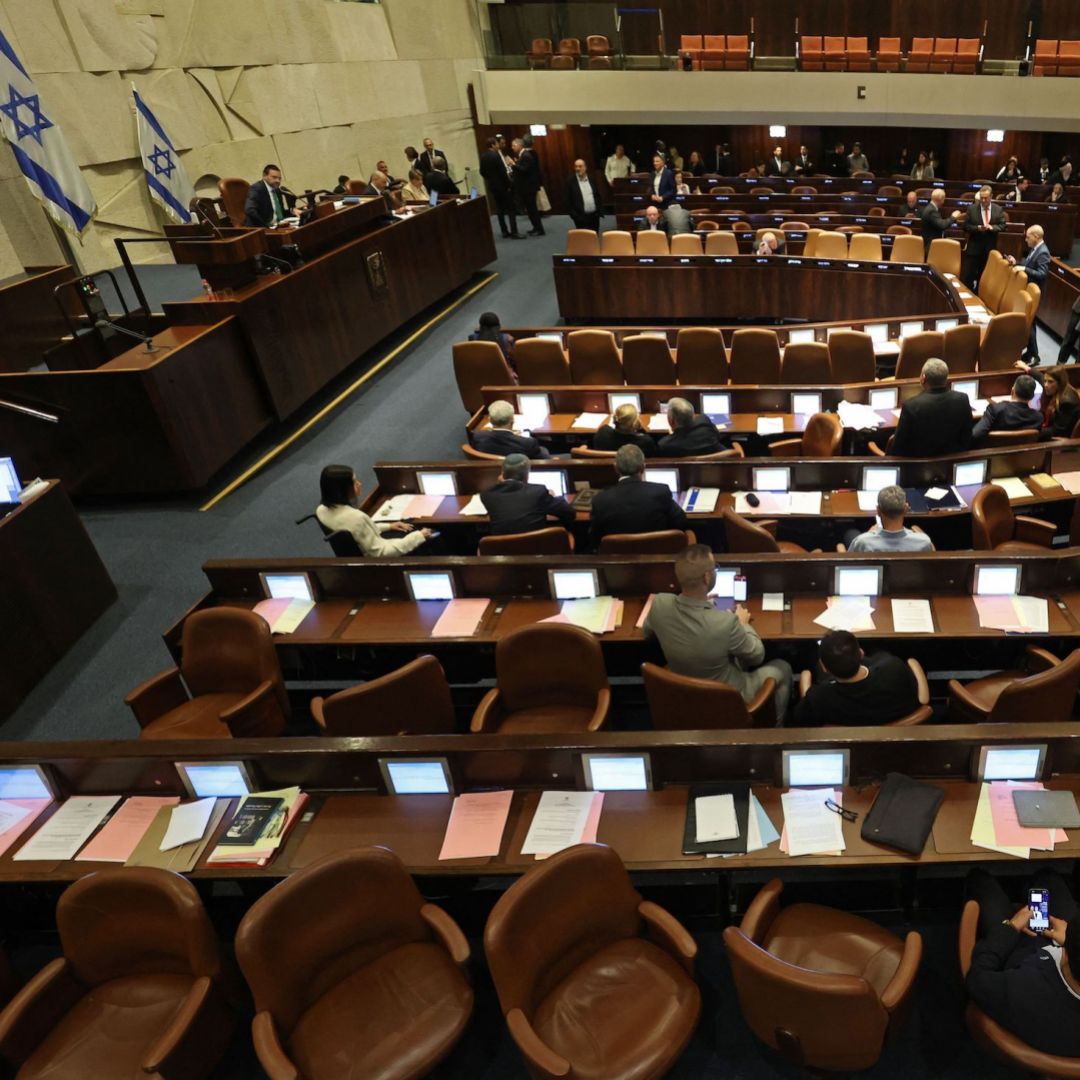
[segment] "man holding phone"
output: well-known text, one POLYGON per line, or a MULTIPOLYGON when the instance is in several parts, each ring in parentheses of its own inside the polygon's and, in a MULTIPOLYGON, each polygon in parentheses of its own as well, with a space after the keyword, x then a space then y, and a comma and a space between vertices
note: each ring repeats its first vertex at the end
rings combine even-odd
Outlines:
POLYGON ((967 986, 971 998, 989 1017, 1032 1047, 1049 1054, 1080 1057, 1080 913, 1065 881, 1055 870, 1038 871, 1028 892, 1028 902, 1016 912, 999 882, 980 868, 968 875, 967 896, 980 904, 979 939, 973 951, 967 986), (1047 922, 1049 929, 1034 930, 1047 922))

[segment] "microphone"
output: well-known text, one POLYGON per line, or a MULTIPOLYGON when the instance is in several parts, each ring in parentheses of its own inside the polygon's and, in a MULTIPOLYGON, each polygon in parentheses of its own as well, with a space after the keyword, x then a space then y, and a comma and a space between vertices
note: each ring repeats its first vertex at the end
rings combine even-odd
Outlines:
POLYGON ((151 335, 127 329, 103 317, 99 317, 94 322, 95 329, 102 331, 107 330, 120 333, 142 342, 145 346, 145 352, 150 354, 169 349, 172 346, 160 346, 153 343, 151 335))
POLYGON ((196 215, 202 219, 211 229, 216 239, 223 239, 224 237, 220 228, 200 203, 196 200, 193 205, 196 215))
POLYGON ((290 273, 293 269, 292 263, 266 254, 258 254, 254 256, 256 272, 261 274, 280 273, 278 274, 290 273))

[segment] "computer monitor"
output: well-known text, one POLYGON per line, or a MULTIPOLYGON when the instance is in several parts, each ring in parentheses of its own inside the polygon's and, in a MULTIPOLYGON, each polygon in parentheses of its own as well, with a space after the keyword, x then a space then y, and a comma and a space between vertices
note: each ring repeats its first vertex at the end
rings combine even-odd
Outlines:
POLYGON ((896 386, 891 388, 875 389, 871 389, 869 393, 869 404, 872 409, 879 410, 895 409, 898 404, 898 392, 896 386))
POLYGON ((704 392, 701 396, 701 413, 711 417, 720 415, 727 416, 731 414, 731 399, 729 393, 712 393, 704 392))
POLYGON ((176 762, 176 768, 181 781, 188 794, 196 798, 219 797, 238 797, 246 795, 255 790, 245 763, 241 761, 216 761, 212 762, 176 762))
POLYGON ((888 342, 889 338, 889 328, 887 323, 864 324, 863 332, 867 333, 875 344, 883 344, 888 342))
POLYGON ((315 597, 314 590, 310 574, 305 572, 296 573, 260 573, 260 578, 266 597, 273 599, 294 599, 314 601, 315 597))
MULTIPOLYGON (((849 331, 853 328, 849 326, 837 326, 828 328, 826 333, 827 341, 835 333, 842 331, 849 331)), ((858 268, 861 265, 857 263, 853 265, 858 268)))
POLYGON ((58 792, 43 767, 38 764, 0 766, 0 800, 46 799, 51 800, 57 797, 58 792))
POLYGON ((11 457, 0 457, 0 503, 15 503, 19 501, 19 496, 22 486, 11 457))
POLYGON ((975 759, 974 778, 977 782, 988 781, 1036 781, 1041 778, 1046 756, 1047 744, 1032 744, 1028 745, 998 746, 981 746, 975 759))
POLYGON ((434 190, 430 192, 429 199, 429 205, 433 207, 437 206, 438 202, 438 192, 434 190))
POLYGON ((791 396, 791 412, 797 415, 809 416, 821 412, 822 396, 820 392, 793 392, 791 396))
POLYGON ((453 786, 448 761, 444 756, 424 759, 416 758, 410 759, 378 758, 378 765, 387 793, 393 795, 453 794, 453 786))
POLYGON ((811 328, 793 328, 788 331, 787 344, 815 343, 816 338, 816 331, 811 328))
POLYGON ((924 328, 924 322, 920 320, 916 321, 903 321, 900 325, 900 338, 906 337, 923 332, 924 328))
POLYGON ((447 571, 405 571, 404 576, 410 598, 415 601, 446 601, 454 599, 456 594, 452 572, 447 571))
POLYGON ((652 789, 651 766, 649 753, 582 753, 581 758, 585 788, 594 791, 643 791, 652 789))
POLYGON ((953 476, 953 484, 958 487, 981 485, 985 483, 987 478, 988 463, 986 459, 975 461, 954 463, 953 476))
POLYGON ((589 570, 548 570, 549 584, 552 597, 557 600, 584 599, 596 598, 599 594, 598 574, 594 568, 589 570))
POLYGON ((974 569, 973 595, 982 597, 991 596, 1014 595, 1019 594, 1022 568, 1019 564, 991 565, 977 564, 974 569))
POLYGON ((972 404, 978 399, 978 380, 959 380, 951 382, 951 389, 966 395, 972 404))
POLYGON ((865 466, 862 471, 860 490, 876 492, 885 487, 898 484, 900 469, 895 466, 865 466))
POLYGON ((640 394, 633 392, 615 392, 607 394, 609 412, 614 413, 616 409, 622 405, 627 404, 633 405, 640 413, 641 405, 640 394))
POLYGON ((787 493, 790 488, 790 467, 753 467, 752 472, 752 482, 753 490, 760 491, 787 493))
POLYGON ((834 595, 842 597, 847 596, 877 596, 881 594, 883 571, 883 567, 879 565, 873 566, 858 566, 836 567, 834 571, 834 595))
POLYGON ((558 342, 561 346, 563 343, 563 336, 561 332, 541 332, 536 335, 537 338, 543 340, 552 340, 558 342))
POLYGON ((545 419, 550 415, 550 400, 547 393, 519 393, 517 396, 518 412, 525 417, 538 420, 545 419))
POLYGON ((568 490, 566 472, 562 470, 540 468, 531 470, 530 475, 530 482, 541 484, 553 492, 556 497, 565 497, 568 490))
POLYGON ((456 475, 452 472, 418 472, 416 474, 417 483, 421 492, 426 495, 447 496, 458 494, 456 475))
POLYGON ((678 468, 645 468, 645 481, 665 484, 671 491, 673 495, 677 495, 680 489, 678 468))
POLYGON ((850 751, 846 749, 790 750, 784 749, 782 753, 782 784, 786 787, 812 787, 834 788, 847 786, 850 773, 850 751))
POLYGON ((939 332, 944 332, 956 328, 959 324, 959 320, 955 318, 943 318, 935 320, 935 330, 939 332))

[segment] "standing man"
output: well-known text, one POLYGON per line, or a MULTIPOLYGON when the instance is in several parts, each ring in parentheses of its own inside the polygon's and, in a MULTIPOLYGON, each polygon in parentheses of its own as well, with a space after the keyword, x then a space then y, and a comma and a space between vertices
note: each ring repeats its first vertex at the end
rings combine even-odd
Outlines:
POLYGON ((275 164, 266 164, 262 172, 262 178, 250 186, 245 203, 245 225, 253 227, 273 227, 289 215, 282 187, 282 174, 279 166, 275 164))
POLYGON ((664 211, 665 230, 670 238, 680 234, 692 234, 694 231, 692 218, 684 206, 679 202, 674 202, 664 211))
POLYGON ((431 171, 427 172, 424 177, 424 186, 430 191, 437 192, 441 195, 456 197, 460 194, 458 187, 447 174, 447 164, 444 158, 436 155, 431 171))
MULTIPOLYGON (((1021 266, 1027 275, 1028 283, 1033 283, 1043 289, 1050 262, 1050 252, 1043 239, 1044 231, 1040 225, 1030 225, 1024 234, 1029 251, 1021 266)), ((1038 350, 1036 323, 1033 318, 1024 359, 1029 368, 1039 366, 1041 360, 1038 350)), ((1017 266, 1015 256, 1008 255, 1006 259, 1010 266, 1017 266)))
POLYGON ((664 210, 674 198, 676 193, 674 174, 666 164, 664 158, 659 152, 653 155, 653 170, 651 179, 650 203, 664 210))
POLYGON ((605 165, 605 178, 609 186, 613 186, 614 180, 626 178, 636 170, 634 164, 626 154, 623 144, 618 144, 615 148, 615 152, 607 158, 605 165))
POLYGON ((960 220, 962 214, 960 210, 955 210, 947 217, 942 214, 946 196, 944 189, 937 188, 932 191, 928 204, 921 213, 922 229, 925 251, 928 252, 932 240, 942 238, 949 227, 960 220))
POLYGON ((539 237, 545 235, 537 204, 537 196, 542 183, 542 176, 539 161, 532 147, 532 135, 527 135, 522 138, 514 138, 512 145, 516 160, 512 168, 514 194, 520 199, 532 227, 528 232, 529 236, 539 237))
POLYGON ((809 154, 808 147, 804 145, 800 145, 799 154, 794 164, 793 170, 797 175, 807 176, 813 173, 815 166, 809 154))
POLYGON ((836 177, 847 177, 849 173, 848 157, 845 153, 845 145, 841 142, 837 142, 832 153, 828 157, 828 167, 829 175, 836 177))
POLYGON ((1080 336, 1080 296, 1078 296, 1071 309, 1066 331, 1062 341, 1057 360, 1057 365, 1064 365, 1070 362, 1072 352, 1080 336))
POLYGON ((481 154, 479 166, 481 175, 484 179, 489 200, 493 203, 503 238, 525 238, 518 232, 513 201, 510 170, 499 148, 497 137, 489 137, 487 141, 487 149, 481 154))
POLYGON ((969 209, 963 227, 967 235, 967 244, 964 252, 961 278, 969 288, 975 291, 991 250, 996 247, 997 236, 1005 227, 1005 218, 1003 209, 992 201, 992 189, 988 186, 983 186, 969 209))
POLYGON ((717 174, 722 177, 729 176, 735 176, 737 172, 734 158, 731 152, 729 144, 725 143, 715 145, 715 170, 717 174))
POLYGON ((868 159, 861 149, 861 144, 856 141, 853 145, 851 154, 847 156, 848 175, 852 175, 857 172, 869 172, 870 170, 868 159))
POLYGON ((791 170, 791 165, 790 161, 784 159, 782 146, 778 144, 774 148, 772 156, 767 159, 765 163, 765 176, 783 176, 788 174, 791 170))
POLYGON ((574 161, 574 175, 569 178, 566 188, 566 202, 569 214, 576 228, 593 230, 599 232, 602 213, 598 190, 582 158, 574 161))
POLYGON ((424 151, 420 153, 416 167, 426 174, 434 168, 435 158, 441 157, 446 161, 446 156, 443 151, 435 148, 431 138, 425 138, 423 141, 424 151))

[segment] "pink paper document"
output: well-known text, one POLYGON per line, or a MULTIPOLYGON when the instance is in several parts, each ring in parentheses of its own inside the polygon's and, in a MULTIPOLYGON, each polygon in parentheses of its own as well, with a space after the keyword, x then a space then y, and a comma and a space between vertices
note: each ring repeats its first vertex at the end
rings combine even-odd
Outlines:
POLYGON ((166 806, 176 805, 179 801, 179 796, 166 797, 134 797, 127 799, 110 820, 76 856, 76 861, 96 861, 122 863, 126 862, 141 840, 160 809, 166 806))
POLYGON ((290 598, 266 599, 257 603, 253 609, 254 613, 262 617, 272 629, 279 618, 286 610, 292 602, 290 598))
MULTIPOLYGON (((598 792, 594 794, 591 806, 581 834, 580 843, 597 843, 597 833, 603 806, 604 792, 598 792)), ((538 853, 533 857, 538 861, 545 859, 552 853, 538 853)))
POLYGON ((650 594, 645 603, 635 625, 638 629, 642 628, 652 606, 656 594, 650 594))
POLYGON ((431 631, 431 637, 470 637, 475 633, 484 616, 490 601, 486 599, 453 599, 448 602, 446 607, 431 631))
POLYGON ((402 516, 406 518, 431 517, 437 513, 445 496, 418 494, 412 497, 404 508, 402 516))
POLYGON ((47 799, 11 799, 6 801, 29 812, 19 820, 0 833, 0 856, 4 853, 33 823, 52 802, 47 799))
POLYGON ((1020 782, 1000 781, 990 783, 990 803, 996 843, 1004 847, 1025 847, 1040 850, 1052 850, 1055 843, 1068 840, 1064 830, 1041 827, 1024 827, 1019 823, 1012 792, 1016 790, 1045 790, 1041 782, 1020 782))
POLYGON ((438 860, 485 857, 498 855, 513 795, 512 791, 502 791, 466 794, 457 796, 454 800, 443 843, 438 860))

